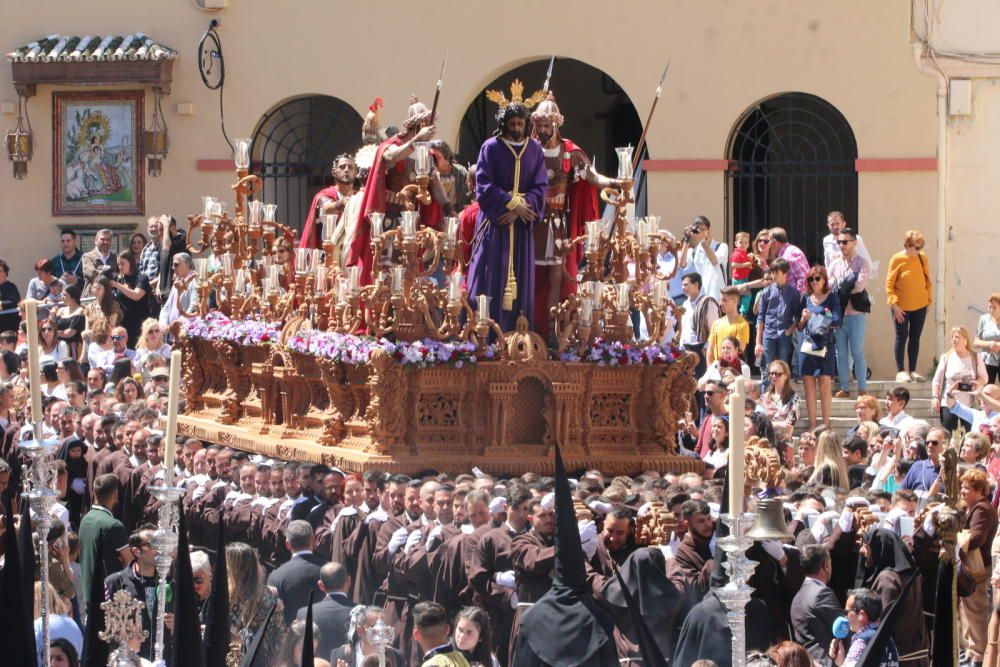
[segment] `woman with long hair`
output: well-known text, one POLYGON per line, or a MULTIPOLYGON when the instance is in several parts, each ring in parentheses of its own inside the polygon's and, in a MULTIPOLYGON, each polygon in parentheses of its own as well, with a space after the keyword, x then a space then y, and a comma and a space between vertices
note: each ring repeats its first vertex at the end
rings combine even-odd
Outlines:
POLYGON ((50 667, 80 667, 79 654, 77 650, 69 640, 62 638, 57 638, 50 641, 50 667))
POLYGON ((83 288, 75 284, 66 287, 63 293, 63 305, 55 311, 55 322, 58 337, 68 345, 70 354, 74 358, 78 358, 82 341, 82 333, 86 327, 86 319, 84 310, 80 302, 83 288))
POLYGON ((39 322, 38 334, 39 340, 39 363, 42 364, 49 362, 58 362, 70 357, 69 345, 64 341, 59 339, 57 332, 57 327, 54 319, 46 319, 39 322))
POLYGON ((131 377, 127 377, 117 383, 115 391, 115 400, 120 403, 130 405, 145 399, 145 393, 140 383, 131 377))
POLYGON ((742 375, 748 383, 751 379, 751 368, 742 360, 742 352, 740 340, 733 336, 727 336, 721 341, 721 355, 708 365, 704 374, 698 380, 698 388, 703 391, 706 384, 711 381, 723 382, 723 375, 727 372, 735 376, 742 375))
POLYGON ((70 382, 84 382, 85 380, 80 366, 75 358, 71 358, 62 361, 57 364, 57 370, 59 381, 64 384, 70 382))
POLYGON ((1000 374, 1000 292, 993 292, 988 299, 988 312, 982 315, 977 324, 976 336, 973 344, 976 349, 983 352, 988 381, 991 384, 996 383, 1000 374))
POLYGON ((762 409, 764 413, 771 421, 776 437, 786 440, 790 439, 799 415, 799 398, 792 387, 790 366, 784 361, 779 359, 771 362, 768 368, 770 383, 768 390, 761 396, 761 406, 757 409, 762 409))
POLYGON ((947 406, 942 405, 941 396, 947 396, 952 385, 958 384, 958 391, 953 392, 954 399, 967 407, 972 407, 972 392, 987 385, 988 377, 984 361, 971 347, 972 340, 968 330, 960 324, 951 328, 951 349, 940 358, 932 381, 932 409, 938 412, 942 426, 952 431, 961 423, 966 431, 971 428, 971 424, 953 414, 947 406))
POLYGON ((800 331, 804 331, 802 347, 799 351, 799 366, 804 385, 809 429, 813 429, 817 426, 816 411, 816 398, 818 385, 823 425, 829 428, 832 403, 832 378, 837 372, 836 348, 834 330, 841 325, 841 312, 839 295, 831 289, 826 268, 820 264, 812 267, 806 277, 807 293, 802 314, 797 326, 800 331))
MULTIPOLYGON (((49 596, 49 604, 48 617, 50 642, 60 639, 67 641, 76 649, 78 654, 82 651, 83 635, 80 627, 71 616, 71 610, 65 599, 58 595, 54 587, 47 583, 49 596)), ((33 588, 34 592, 34 627, 36 646, 41 644, 42 629, 41 610, 42 582, 36 581, 33 588)))
POLYGON ((95 321, 102 319, 106 320, 109 324, 109 329, 120 324, 123 317, 122 308, 116 300, 110 278, 102 274, 93 284, 93 295, 95 300, 86 306, 85 311, 88 329, 93 329, 95 321))
POLYGON ((147 239, 141 232, 135 232, 130 239, 128 252, 130 252, 135 259, 140 258, 143 250, 147 244, 147 239))
POLYGON ((809 653, 802 645, 792 641, 784 641, 769 649, 767 654, 773 662, 776 667, 812 667, 813 663, 809 653))
POLYGON ((500 667, 497 658, 491 652, 491 636, 489 616, 482 608, 470 606, 462 609, 456 616, 453 640, 456 649, 462 652, 472 667, 500 667))
POLYGON ((158 320, 153 318, 148 318, 142 322, 141 331, 135 347, 138 357, 139 365, 144 367, 147 359, 150 354, 157 354, 168 360, 171 354, 171 346, 164 341, 163 330, 158 320))
POLYGON ((814 470, 808 482, 846 490, 849 488, 849 479, 846 464, 844 460, 840 437, 832 429, 821 432, 817 440, 817 449, 814 470))
POLYGON ((98 368, 103 369, 112 365, 115 355, 112 342, 110 338, 111 330, 111 323, 102 317, 90 323, 84 337, 85 341, 89 339, 85 352, 81 354, 81 362, 86 361, 91 369, 98 368))
POLYGON ((927 255, 923 251, 925 240, 921 231, 909 230, 904 234, 902 251, 894 254, 890 260, 886 283, 887 301, 891 310, 895 331, 894 356, 897 369, 896 382, 925 381, 924 377, 916 372, 919 353, 920 338, 931 301, 932 282, 927 255))
POLYGON ((244 542, 234 542, 226 545, 226 556, 232 628, 238 633, 241 644, 241 655, 246 655, 258 632, 266 631, 253 666, 267 666, 275 664, 283 637, 287 631, 284 616, 284 607, 276 592, 266 584, 265 574, 254 549, 244 542), (271 618, 266 628, 261 627, 270 612, 271 618))
POLYGON ((115 291, 115 297, 124 313, 122 323, 128 334, 128 342, 138 341, 143 322, 150 316, 149 297, 151 290, 148 278, 138 270, 136 258, 131 252, 124 252, 118 256, 119 275, 110 283, 115 291))
POLYGON ((706 464, 717 470, 722 467, 727 465, 728 461, 729 431, 729 420, 728 416, 724 415, 723 416, 711 417, 712 421, 710 429, 709 453, 704 459, 706 464))

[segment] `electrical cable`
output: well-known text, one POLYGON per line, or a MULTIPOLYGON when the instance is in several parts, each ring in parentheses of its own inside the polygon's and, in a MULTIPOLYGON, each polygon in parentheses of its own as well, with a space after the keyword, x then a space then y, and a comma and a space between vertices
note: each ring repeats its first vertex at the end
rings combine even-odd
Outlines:
POLYGON ((220 23, 217 19, 213 19, 200 41, 198 46, 199 60, 198 65, 201 78, 208 89, 219 91, 219 108, 221 129, 224 138, 231 150, 235 150, 226 130, 224 110, 224 100, 225 66, 221 40, 216 30, 220 23))

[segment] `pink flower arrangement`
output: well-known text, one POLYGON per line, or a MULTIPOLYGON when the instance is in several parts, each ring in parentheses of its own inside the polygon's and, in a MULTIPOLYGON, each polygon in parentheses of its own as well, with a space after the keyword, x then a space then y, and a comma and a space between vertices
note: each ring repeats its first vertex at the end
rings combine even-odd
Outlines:
POLYGON ((223 340, 246 346, 268 345, 280 339, 281 330, 283 323, 249 319, 239 320, 233 320, 214 310, 202 318, 195 318, 185 323, 185 331, 188 336, 210 340, 223 340))
POLYGON ((671 343, 667 342, 641 347, 631 343, 610 342, 598 338, 591 347, 582 355, 576 350, 567 350, 561 356, 561 361, 570 362, 592 363, 602 366, 654 365, 671 363, 679 357, 679 352, 671 343))

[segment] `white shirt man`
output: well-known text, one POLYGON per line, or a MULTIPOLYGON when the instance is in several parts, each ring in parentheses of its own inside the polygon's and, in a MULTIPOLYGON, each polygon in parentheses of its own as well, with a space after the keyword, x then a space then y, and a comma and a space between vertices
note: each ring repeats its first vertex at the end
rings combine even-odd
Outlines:
MULTIPOLYGON (((827 225, 830 233, 823 238, 824 264, 829 271, 834 260, 842 256, 838 241, 840 232, 847 226, 845 217, 838 211, 832 211, 827 218, 827 225)), ((857 243, 855 251, 866 260, 869 266, 869 279, 873 278, 879 265, 873 262, 860 234, 856 234, 857 243)))
POLYGON ((688 268, 700 274, 702 278, 702 292, 719 302, 721 296, 721 290, 726 284, 726 276, 725 269, 728 264, 729 252, 727 244, 713 240, 710 221, 705 216, 698 216, 689 230, 690 242, 686 241, 681 253, 681 267, 688 268))

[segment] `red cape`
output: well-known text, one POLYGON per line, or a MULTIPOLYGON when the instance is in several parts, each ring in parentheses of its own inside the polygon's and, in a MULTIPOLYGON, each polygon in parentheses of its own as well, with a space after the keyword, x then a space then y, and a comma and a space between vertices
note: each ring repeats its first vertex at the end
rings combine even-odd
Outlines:
POLYGON ((476 223, 480 210, 478 201, 473 201, 461 211, 459 215, 459 236, 464 244, 462 248, 462 260, 463 268, 466 268, 471 260, 472 248, 472 243, 475 232, 476 223))
MULTIPOLYGON (((576 238, 584 232, 586 222, 600 218, 597 191, 596 187, 585 180, 571 180, 568 205, 569 209, 568 230, 570 239, 576 238)), ((579 246, 566 257, 566 268, 569 274, 574 280, 564 279, 561 291, 561 298, 566 299, 568 295, 577 292, 577 284, 575 279, 580 261, 583 256, 583 246, 579 246)), ((567 156, 574 151, 584 151, 571 140, 563 138, 564 151, 567 156)), ((564 169, 568 171, 572 169, 568 156, 564 161, 564 169)))
POLYGON ((339 199, 340 195, 336 185, 332 185, 321 190, 314 197, 303 229, 299 245, 300 248, 320 248, 319 240, 317 237, 315 225, 316 211, 322 197, 326 197, 335 200, 339 199))
MULTIPOLYGON (((360 284, 367 285, 373 282, 372 272, 373 262, 371 246, 369 213, 374 212, 386 213, 386 170, 383 160, 385 151, 388 147, 401 145, 403 140, 397 135, 380 144, 377 149, 367 181, 356 227, 356 232, 347 256, 347 266, 361 266, 360 284)), ((420 213, 420 221, 426 226, 439 227, 441 216, 440 206, 434 202, 427 206, 420 205, 418 209, 420 213)), ((402 172, 406 167, 406 160, 401 160, 391 167, 402 172)))

